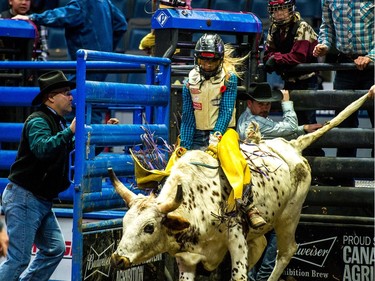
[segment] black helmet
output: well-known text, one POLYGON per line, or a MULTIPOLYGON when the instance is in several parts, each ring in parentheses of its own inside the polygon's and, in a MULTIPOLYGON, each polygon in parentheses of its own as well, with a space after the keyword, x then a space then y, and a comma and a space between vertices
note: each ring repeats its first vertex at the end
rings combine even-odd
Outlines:
MULTIPOLYGON (((217 60, 223 60, 224 56, 224 48, 225 50, 224 42, 218 34, 208 34, 206 33, 197 41, 194 52, 194 61, 196 66, 198 66, 198 58, 203 59, 210 60, 208 59, 217 60)), ((221 69, 221 63, 218 68, 214 71, 209 72, 205 71, 199 67, 200 73, 206 77, 211 77, 217 74, 221 69)))
POLYGON ((290 22, 293 14, 294 14, 295 10, 295 0, 269 0, 268 5, 268 12, 270 16, 272 22, 277 25, 284 25, 290 22), (288 9, 290 17, 286 20, 276 21, 273 16, 273 13, 278 10, 282 10, 283 9, 288 9))

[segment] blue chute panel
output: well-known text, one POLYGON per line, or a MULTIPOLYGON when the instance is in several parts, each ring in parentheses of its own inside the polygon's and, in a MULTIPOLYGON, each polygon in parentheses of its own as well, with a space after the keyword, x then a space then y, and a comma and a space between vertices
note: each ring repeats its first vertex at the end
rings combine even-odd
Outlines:
POLYGON ((151 25, 153 29, 182 29, 199 30, 221 32, 250 33, 260 33, 262 30, 262 23, 258 17, 252 13, 232 12, 205 10, 168 9, 158 9, 152 18, 151 25))
POLYGON ((29 38, 35 38, 35 29, 32 24, 26 21, 22 20, 1 19, 0 22, 0 37, 8 37, 29 38))

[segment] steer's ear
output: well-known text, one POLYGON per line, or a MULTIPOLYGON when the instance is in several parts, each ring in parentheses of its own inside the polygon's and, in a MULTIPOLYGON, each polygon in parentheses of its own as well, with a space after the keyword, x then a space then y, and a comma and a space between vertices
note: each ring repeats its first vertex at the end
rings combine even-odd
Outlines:
POLYGON ((181 231, 189 227, 190 225, 189 221, 182 217, 176 214, 170 213, 168 213, 164 218, 162 221, 162 224, 172 231, 181 231))

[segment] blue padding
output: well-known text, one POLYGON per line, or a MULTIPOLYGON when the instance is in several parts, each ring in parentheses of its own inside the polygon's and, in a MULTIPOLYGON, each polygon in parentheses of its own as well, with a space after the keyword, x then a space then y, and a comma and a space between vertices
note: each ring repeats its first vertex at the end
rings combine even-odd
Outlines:
POLYGON ((0 87, 0 106, 31 106, 31 103, 34 97, 38 94, 40 90, 39 87, 0 87))
POLYGON ((0 123, 0 143, 3 142, 19 142, 23 126, 23 123, 0 123))
POLYGON ((84 166, 85 164, 85 171, 84 176, 93 177, 99 177, 97 176, 108 177, 108 168, 111 167, 115 170, 118 176, 130 176, 134 175, 134 167, 133 160, 129 154, 105 153, 101 153, 94 159, 85 161, 84 166))
POLYGON ((262 33, 262 22, 252 13, 227 12, 223 11, 201 10, 172 9, 158 9, 152 18, 151 25, 153 29, 183 29, 209 31, 222 32, 245 33, 262 33))
POLYGON ((13 150, 0 150, 0 169, 5 170, 9 170, 9 168, 13 163, 15 160, 17 153, 17 151, 13 150))
MULTIPOLYGON (((87 213, 83 215, 84 218, 97 219, 113 219, 117 218, 122 217, 127 213, 123 210, 108 210, 104 211, 87 213)), ((73 209, 69 208, 53 208, 54 212, 58 218, 59 217, 72 218, 73 214, 73 209)))
POLYGON ((130 84, 107 82, 102 82, 86 81, 86 101, 93 103, 97 102, 111 104, 141 105, 154 106, 165 106, 168 104, 169 96, 169 90, 167 86, 152 85, 130 84))
POLYGON ((141 135, 145 134, 145 131, 141 128, 144 127, 153 134, 156 138, 162 138, 167 141, 168 137, 168 128, 164 125, 151 125, 128 124, 108 125, 102 124, 104 125, 96 125, 86 126, 87 134, 90 133, 90 144, 102 145, 104 146, 127 145, 135 145, 141 143, 141 135))
POLYGON ((26 21, 22 20, 0 19, 0 37, 10 37, 25 38, 29 38, 34 39, 35 37, 35 29, 32 24, 26 21))

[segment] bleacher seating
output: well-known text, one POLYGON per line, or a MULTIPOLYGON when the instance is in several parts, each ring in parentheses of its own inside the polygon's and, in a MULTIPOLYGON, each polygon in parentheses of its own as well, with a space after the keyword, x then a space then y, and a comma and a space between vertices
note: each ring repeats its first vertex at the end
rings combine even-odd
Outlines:
POLYGON ((146 84, 146 75, 143 73, 129 73, 125 75, 125 81, 126 83, 137 84, 146 84))
POLYGON ((130 11, 131 12, 130 17, 133 18, 151 18, 152 14, 152 1, 146 0, 131 0, 129 3, 128 8, 130 11))
POLYGON ((7 10, 9 7, 8 1, 6 0, 0 0, 0 12, 7 10))
POLYGON ((207 9, 209 8, 209 0, 193 0, 191 3, 192 8, 207 9))
POLYGON ((252 6, 250 10, 250 11, 256 15, 261 19, 268 19, 268 11, 267 9, 268 1, 262 0, 253 0, 252 2, 252 6))
POLYGON ((302 0, 298 0, 296 3, 296 10, 300 12, 301 16, 306 19, 312 19, 321 18, 321 3, 320 1, 302 0))
POLYGON ((241 11, 245 11, 247 10, 246 3, 247 5, 247 0, 240 0, 236 1, 230 0, 211 0, 210 3, 210 8, 216 10, 221 10, 234 11, 238 12, 241 11))
POLYGON ((111 0, 114 5, 120 10, 121 10, 127 20, 132 17, 131 11, 129 9, 129 2, 132 2, 132 0, 111 0))
POLYGON ((65 37, 64 33, 65 33, 64 29, 62 28, 55 28, 49 27, 48 30, 48 42, 49 54, 50 54, 48 59, 51 60, 64 60, 68 59, 67 49, 65 37))
POLYGON ((150 18, 131 18, 128 22, 128 28, 126 33, 125 34, 125 44, 124 48, 126 53, 139 53, 139 44, 142 38, 151 31, 151 22, 150 18))

